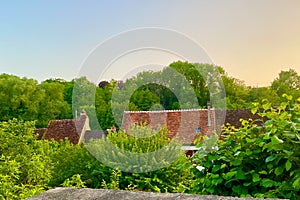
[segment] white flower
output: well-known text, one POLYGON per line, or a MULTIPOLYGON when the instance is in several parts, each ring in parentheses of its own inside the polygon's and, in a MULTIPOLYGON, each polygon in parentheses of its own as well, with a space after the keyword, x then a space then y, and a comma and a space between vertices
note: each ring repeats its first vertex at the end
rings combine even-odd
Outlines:
POLYGON ((206 168, 205 167, 201 166, 196 166, 196 169, 200 170, 198 171, 202 171, 206 168))
POLYGON ((215 150, 219 150, 218 146, 213 146, 212 149, 215 150))

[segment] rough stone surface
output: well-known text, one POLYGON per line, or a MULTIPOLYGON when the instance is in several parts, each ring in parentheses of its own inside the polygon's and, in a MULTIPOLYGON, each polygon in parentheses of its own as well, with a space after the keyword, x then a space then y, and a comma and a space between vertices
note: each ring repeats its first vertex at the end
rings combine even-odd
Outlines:
POLYGON ((142 192, 137 192, 117 190, 93 189, 84 188, 80 189, 70 188, 55 188, 48 191, 37 196, 32 197, 27 200, 141 200, 139 199, 146 200, 177 200, 181 199, 186 200, 259 200, 259 198, 247 198, 227 197, 208 195, 194 195, 190 194, 168 193, 164 193, 142 192))

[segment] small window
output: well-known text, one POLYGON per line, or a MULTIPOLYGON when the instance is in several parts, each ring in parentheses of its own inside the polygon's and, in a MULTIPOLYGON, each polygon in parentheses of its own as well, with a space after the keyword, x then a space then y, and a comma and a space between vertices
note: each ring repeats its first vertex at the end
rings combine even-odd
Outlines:
POLYGON ((196 128, 196 133, 199 134, 201 133, 201 129, 199 128, 200 127, 196 128))

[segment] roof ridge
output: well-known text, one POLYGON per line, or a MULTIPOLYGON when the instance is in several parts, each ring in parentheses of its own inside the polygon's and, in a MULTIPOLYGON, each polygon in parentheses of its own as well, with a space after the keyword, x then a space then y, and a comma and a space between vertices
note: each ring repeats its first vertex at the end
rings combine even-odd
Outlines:
MULTIPOLYGON (((154 111, 156 110, 150 111, 124 111, 124 113, 158 113, 171 112, 175 112, 190 111, 196 111, 209 110, 205 108, 200 108, 198 109, 182 109, 166 110, 160 110, 154 111)), ((210 110, 215 110, 215 108, 210 108, 210 110)))

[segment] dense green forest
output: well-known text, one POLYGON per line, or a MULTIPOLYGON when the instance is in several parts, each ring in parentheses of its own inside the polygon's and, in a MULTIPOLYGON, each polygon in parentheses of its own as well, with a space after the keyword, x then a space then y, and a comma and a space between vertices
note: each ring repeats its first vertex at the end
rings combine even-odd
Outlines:
MULTIPOLYGON (((92 83, 84 77, 78 78, 68 81, 61 79, 49 79, 40 83, 36 80, 28 78, 22 78, 12 75, 4 74, 0 74, 0 121, 6 121, 13 118, 22 119, 26 121, 32 121, 36 120, 36 127, 46 127, 50 119, 62 119, 73 118, 76 112, 80 113, 81 108, 85 108, 91 119, 91 125, 92 129, 98 129, 100 124, 101 129, 105 129, 110 128, 113 124, 120 125, 122 118, 122 114, 124 110, 146 110, 204 108, 213 97, 213 93, 217 89, 211 88, 215 82, 222 84, 223 91, 219 92, 220 96, 218 98, 226 102, 221 108, 233 109, 244 108, 249 108, 253 102, 262 102, 266 100, 274 105, 279 105, 282 99, 281 95, 285 93, 293 95, 296 100, 300 95, 300 77, 295 70, 281 71, 269 87, 249 87, 242 81, 228 75, 222 67, 205 64, 193 64, 186 62, 177 61, 164 68, 162 71, 156 72, 148 71, 140 73, 133 77, 124 81, 109 80, 98 83, 92 83)), ((212 102, 213 106, 218 107, 218 102, 212 102)))
MULTIPOLYGON (((282 71, 268 87, 248 87, 240 80, 229 76, 222 67, 203 64, 192 64, 185 62, 175 62, 158 72, 143 72, 123 82, 114 80, 93 83, 83 77, 68 81, 61 79, 49 79, 40 83, 36 80, 5 74, 0 75, 0 199, 24 199, 55 187, 81 187, 119 189, 138 191, 171 192, 221 195, 225 196, 286 198, 297 200, 300 195, 300 134, 300 78, 295 70, 282 71), (66 139, 59 142, 52 140, 38 140, 34 130, 38 127, 46 127, 49 120, 71 118, 84 107, 91 119, 91 127, 97 130, 99 123, 102 129, 110 128, 114 124, 120 124, 123 110, 149 110, 195 108, 205 108, 209 100, 215 108, 225 109, 250 108, 252 112, 266 118, 260 127, 252 120, 241 120, 242 127, 238 128, 230 126, 223 128, 220 139, 216 136, 200 138, 196 145, 201 149, 191 157, 182 152, 178 152, 178 158, 174 163, 167 160, 146 160, 145 163, 163 163, 166 167, 145 173, 130 173, 111 168, 103 164, 90 154, 88 146, 72 144, 66 139), (221 101, 226 102, 225 108, 221 101)), ((137 125, 135 129, 142 137, 136 139, 122 130, 108 133, 107 138, 122 150, 141 153, 155 152, 168 144, 181 145, 167 137, 168 131, 165 127, 155 130, 137 125), (148 135, 155 135, 149 140, 148 135)), ((112 154, 111 149, 105 149, 106 138, 95 140, 89 143, 106 156, 112 154)), ((124 158, 124 154, 118 154, 118 158, 124 158)))

